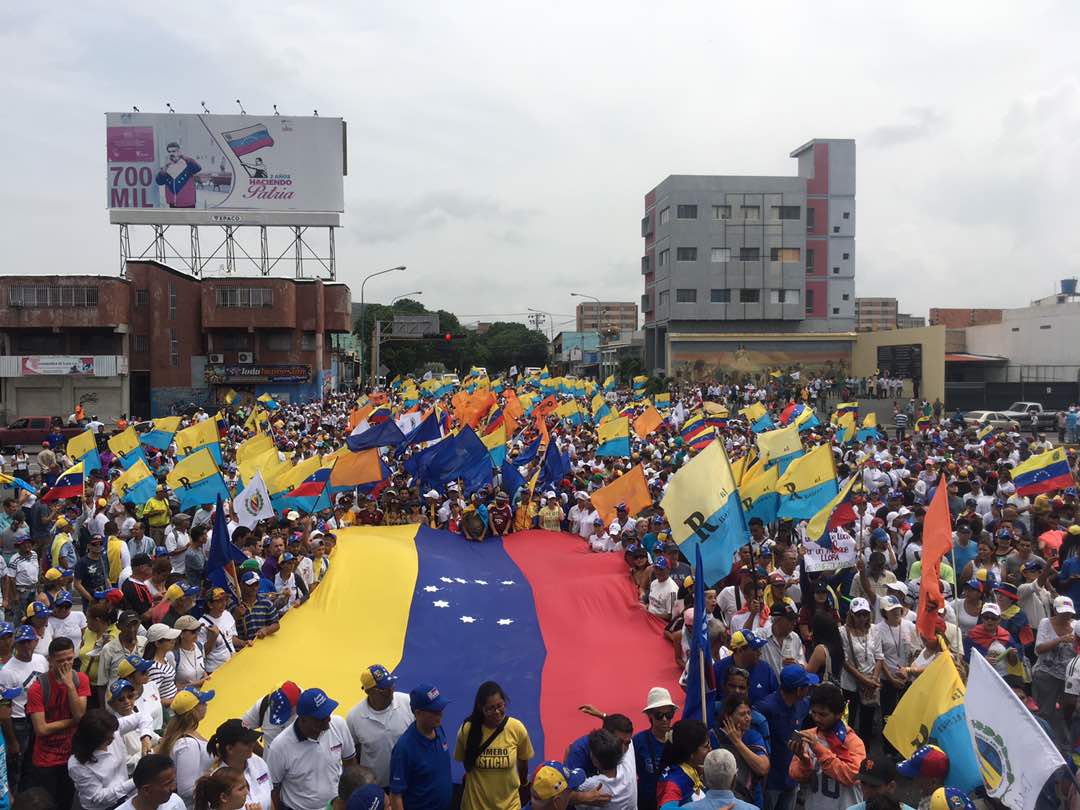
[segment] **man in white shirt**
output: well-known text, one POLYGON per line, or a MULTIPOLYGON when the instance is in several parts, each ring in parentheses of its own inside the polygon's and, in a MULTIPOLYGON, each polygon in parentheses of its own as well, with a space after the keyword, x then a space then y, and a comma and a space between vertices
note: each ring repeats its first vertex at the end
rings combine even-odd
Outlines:
POLYGON ((176 793, 176 769, 172 758, 162 754, 148 754, 140 759, 131 777, 135 787, 135 794, 119 805, 117 810, 185 810, 184 800, 176 793))
POLYGON ((778 677, 784 666, 794 663, 801 665, 805 664, 804 645, 798 634, 794 632, 797 623, 798 615, 794 607, 787 603, 774 603, 771 608, 770 621, 771 626, 767 642, 761 651, 762 659, 767 662, 778 677))
POLYGON ((649 587, 648 602, 648 612, 668 622, 673 618, 679 589, 670 576, 670 567, 665 557, 659 557, 653 565, 654 578, 649 587))
POLYGON ((173 574, 178 574, 182 576, 186 575, 186 563, 185 556, 190 544, 190 537, 187 531, 189 517, 185 514, 181 513, 174 516, 172 523, 166 530, 164 537, 165 545, 169 556, 173 574))
POLYGON ((569 510, 567 518, 570 529, 584 539, 588 539, 593 534, 593 519, 598 516, 596 510, 590 505, 588 493, 579 490, 576 495, 576 504, 569 510))
POLYGON ((371 769, 375 774, 376 784, 385 789, 390 785, 390 758, 394 744, 414 719, 408 694, 395 692, 393 686, 397 679, 381 665, 373 665, 361 671, 361 684, 366 696, 348 712, 346 722, 355 744, 357 763, 371 769))
MULTIPOLYGON (((14 653, 0 671, 0 688, 5 689, 21 688, 23 692, 12 700, 11 720, 18 748, 9 745, 6 752, 11 774, 20 774, 20 756, 29 755, 29 745, 33 729, 30 719, 26 715, 26 691, 38 675, 48 670, 48 663, 45 657, 34 652, 39 638, 31 625, 22 625, 14 633, 14 653)), ((0 636, 9 634, 14 630, 10 623, 0 621, 0 636)), ((19 789, 16 783, 10 786, 13 793, 19 789)))
POLYGON ((266 761, 274 785, 273 802, 275 807, 286 807, 292 810, 322 810, 337 794, 337 785, 344 766, 353 762, 355 750, 353 740, 345 720, 332 714, 338 704, 321 689, 313 688, 302 692, 297 701, 297 719, 275 739, 268 750, 266 761))
POLYGON ((588 736, 589 756, 593 767, 597 771, 596 775, 588 777, 577 790, 582 793, 597 790, 609 796, 609 802, 603 805, 610 810, 634 810, 637 806, 636 762, 632 749, 624 751, 623 744, 615 734, 602 728, 592 731, 588 736))

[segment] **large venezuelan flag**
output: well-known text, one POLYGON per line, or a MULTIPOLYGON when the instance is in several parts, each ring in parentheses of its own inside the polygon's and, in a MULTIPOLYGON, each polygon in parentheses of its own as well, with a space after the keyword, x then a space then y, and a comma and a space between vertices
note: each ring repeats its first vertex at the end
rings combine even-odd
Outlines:
POLYGON ((643 728, 642 706, 649 687, 662 686, 681 696, 662 626, 642 610, 619 555, 592 555, 578 537, 535 530, 473 544, 446 532, 415 526, 349 528, 341 531, 328 574, 308 603, 286 613, 279 632, 242 651, 216 672, 206 686, 217 691, 201 730, 208 735, 227 718, 240 717, 252 704, 286 680, 323 689, 340 704, 337 713, 343 716, 362 698, 360 671, 371 664, 383 664, 398 676, 397 690, 405 692, 418 683, 434 683, 451 701, 442 721, 452 741, 471 708, 477 686, 488 679, 498 681, 508 693, 510 712, 527 726, 539 759, 561 759, 568 744, 598 725, 576 708, 589 702, 608 712, 622 712, 643 728))

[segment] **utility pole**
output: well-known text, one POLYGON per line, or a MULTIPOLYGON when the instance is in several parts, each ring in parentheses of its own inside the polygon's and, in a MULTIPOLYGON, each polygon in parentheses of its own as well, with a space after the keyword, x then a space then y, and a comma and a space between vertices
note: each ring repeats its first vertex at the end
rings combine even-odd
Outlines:
POLYGON ((543 326, 547 316, 541 312, 534 311, 527 317, 530 324, 535 331, 543 332, 543 326))

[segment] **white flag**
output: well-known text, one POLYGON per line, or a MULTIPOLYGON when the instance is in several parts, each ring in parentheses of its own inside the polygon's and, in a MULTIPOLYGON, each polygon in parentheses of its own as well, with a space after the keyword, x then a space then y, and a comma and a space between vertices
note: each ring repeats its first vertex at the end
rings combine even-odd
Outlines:
POLYGON ((508 376, 513 377, 517 375, 518 373, 518 369, 516 365, 515 365, 510 368, 510 369, 508 373, 508 376))
POLYGON ((423 420, 423 414, 417 411, 402 414, 395 422, 403 434, 407 435, 413 431, 423 420))
POLYGON ((967 723, 988 794, 1013 810, 1033 810, 1039 795, 1052 773, 1066 763, 1057 748, 1029 711, 995 670, 978 651, 974 650, 971 657, 969 675, 964 703, 967 723))
POLYGON ((274 514, 269 493, 260 472, 258 470, 242 491, 234 500, 233 509, 237 523, 250 529, 254 527, 260 520, 272 518, 274 514))

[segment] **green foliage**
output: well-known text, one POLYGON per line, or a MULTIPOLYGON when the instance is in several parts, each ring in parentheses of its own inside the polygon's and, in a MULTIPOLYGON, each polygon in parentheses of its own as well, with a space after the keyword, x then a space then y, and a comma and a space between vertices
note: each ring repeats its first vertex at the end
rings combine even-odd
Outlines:
MULTIPOLYGON (((389 368, 389 377, 411 373, 420 375, 431 364, 441 364, 447 369, 464 375, 472 365, 486 367, 492 377, 503 373, 511 367, 542 366, 547 362, 548 342, 544 336, 520 323, 496 322, 483 334, 464 329, 455 314, 439 309, 440 335, 417 340, 383 340, 380 362, 389 368), (448 332, 453 337, 449 342, 443 338, 448 332)), ((365 341, 365 364, 370 358, 371 338, 376 320, 390 321, 395 314, 424 314, 430 311, 418 302, 410 299, 400 299, 392 307, 376 304, 367 306, 361 335, 361 322, 358 318, 353 331, 365 341)))

